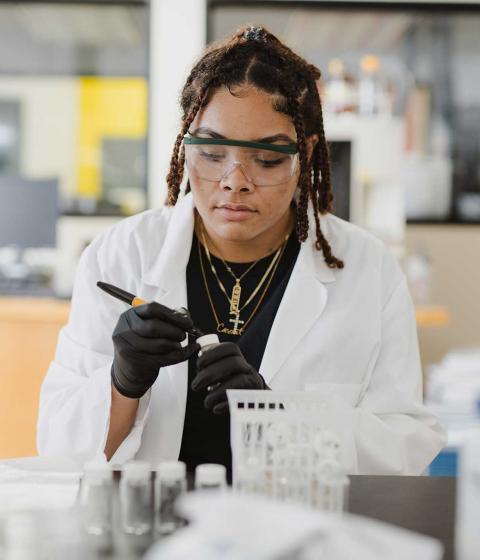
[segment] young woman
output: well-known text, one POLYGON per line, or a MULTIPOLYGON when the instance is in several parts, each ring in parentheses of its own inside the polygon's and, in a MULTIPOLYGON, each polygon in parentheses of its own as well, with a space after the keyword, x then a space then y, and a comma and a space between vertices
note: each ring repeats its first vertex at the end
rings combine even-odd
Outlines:
POLYGON ((395 260, 379 241, 366 232, 332 215, 332 185, 317 82, 321 73, 262 28, 246 28, 222 44, 211 47, 193 68, 182 92, 183 123, 171 158, 167 205, 124 220, 101 235, 84 252, 77 273, 69 322, 59 337, 57 352, 42 388, 38 436, 40 454, 66 454, 82 460, 105 454, 115 465, 137 457, 157 462, 180 457, 192 469, 201 462, 231 463, 226 389, 320 390, 342 401, 351 411, 352 446, 347 452, 350 473, 395 474, 420 474, 443 446, 443 433, 436 420, 422 404, 422 382, 413 309, 404 277, 395 260), (95 284, 100 280, 115 284, 151 302, 131 309, 100 292, 95 284), (199 356, 197 342, 186 333, 195 325, 205 333, 217 333, 222 343, 199 356), (185 167, 189 175, 184 192, 180 192, 185 167))

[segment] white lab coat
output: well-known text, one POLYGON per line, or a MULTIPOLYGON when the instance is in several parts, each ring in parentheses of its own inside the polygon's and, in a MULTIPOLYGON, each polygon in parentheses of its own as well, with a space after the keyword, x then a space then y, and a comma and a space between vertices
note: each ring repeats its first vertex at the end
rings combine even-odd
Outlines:
MULTIPOLYGON (((333 254, 346 262, 343 270, 328 269, 321 254, 313 247, 314 229, 303 244, 273 324, 259 371, 273 390, 303 390, 308 386, 327 388, 342 399, 352 411, 351 429, 354 443, 349 451, 351 473, 372 474, 420 474, 444 445, 444 434, 436 419, 422 404, 422 381, 413 308, 404 276, 395 260, 378 239, 355 226, 330 215, 321 217, 322 229, 332 248, 333 254)), ((38 448, 41 455, 67 455, 82 461, 103 455, 108 430, 111 399, 110 374, 113 353, 112 332, 125 305, 96 288, 97 280, 113 283, 148 300, 156 300, 170 307, 187 306, 186 268, 191 248, 194 224, 192 195, 186 195, 174 207, 148 211, 122 221, 95 239, 82 255, 77 272, 69 321, 60 333, 55 357, 42 386, 38 427, 38 448)), ((153 463, 179 457, 187 394, 188 364, 184 362, 161 370, 153 387, 141 400, 134 427, 111 459, 115 465, 137 457, 153 463)))

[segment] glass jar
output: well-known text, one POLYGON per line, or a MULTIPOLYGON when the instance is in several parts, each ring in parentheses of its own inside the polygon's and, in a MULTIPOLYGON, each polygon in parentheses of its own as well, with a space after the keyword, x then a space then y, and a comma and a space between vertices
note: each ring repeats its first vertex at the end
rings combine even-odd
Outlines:
POLYGON ((133 461, 123 465, 119 489, 121 524, 121 528, 125 533, 135 535, 144 535, 149 533, 152 529, 152 516, 153 512, 151 476, 151 471, 149 463, 144 461, 133 461))
POLYGON ((185 463, 179 461, 163 462, 158 466, 156 474, 155 491, 155 520, 156 532, 160 535, 167 535, 172 533, 184 525, 183 519, 176 514, 175 507, 175 503, 178 498, 186 492, 186 467, 185 463))
POLYGON ((93 461, 85 464, 80 490, 80 502, 82 521, 85 530, 89 536, 93 546, 96 550, 108 552, 112 546, 113 477, 113 472, 107 463, 93 461))

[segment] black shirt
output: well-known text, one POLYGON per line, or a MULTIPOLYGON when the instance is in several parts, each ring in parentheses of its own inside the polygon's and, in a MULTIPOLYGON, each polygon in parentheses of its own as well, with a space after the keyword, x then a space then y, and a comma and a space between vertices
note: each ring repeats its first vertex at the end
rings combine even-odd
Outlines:
MULTIPOLYGON (((225 294, 221 290, 211 269, 204 250, 194 235, 187 271, 187 286, 188 308, 195 324, 205 333, 217 333, 219 338, 221 342, 232 341, 238 344, 246 360, 258 371, 261 363, 271 328, 296 260, 300 245, 293 233, 289 239, 274 275, 262 301, 241 336, 218 333, 217 326, 207 294, 201 268, 199 250, 202 256, 206 278, 215 310, 220 321, 230 328, 229 317, 230 305, 225 294)), ((179 459, 185 462, 190 473, 199 464, 209 462, 224 464, 231 473, 230 429, 230 415, 216 415, 205 408, 203 403, 207 394, 206 390, 198 392, 191 391, 191 383, 196 373, 196 355, 189 360, 188 369, 188 390, 183 434, 179 459)), ((249 298, 267 270, 273 258, 273 254, 260 260, 244 277, 241 281, 242 292, 240 306, 249 298)), ((234 279, 229 273, 220 259, 211 254, 211 260, 229 296, 235 283, 234 279)), ((252 313, 263 291, 261 288, 258 294, 241 313, 241 319, 246 321, 252 313)), ((237 277, 247 270, 251 263, 228 263, 237 277)))

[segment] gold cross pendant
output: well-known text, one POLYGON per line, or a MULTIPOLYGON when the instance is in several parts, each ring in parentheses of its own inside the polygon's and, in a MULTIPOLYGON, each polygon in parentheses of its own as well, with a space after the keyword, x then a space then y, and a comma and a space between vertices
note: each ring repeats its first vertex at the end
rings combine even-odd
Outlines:
POLYGON ((240 324, 244 325, 244 321, 240 319, 239 312, 236 312, 234 318, 229 319, 229 322, 233 324, 234 328, 232 333, 231 334, 238 336, 242 334, 242 328, 239 329, 238 327, 240 324))

